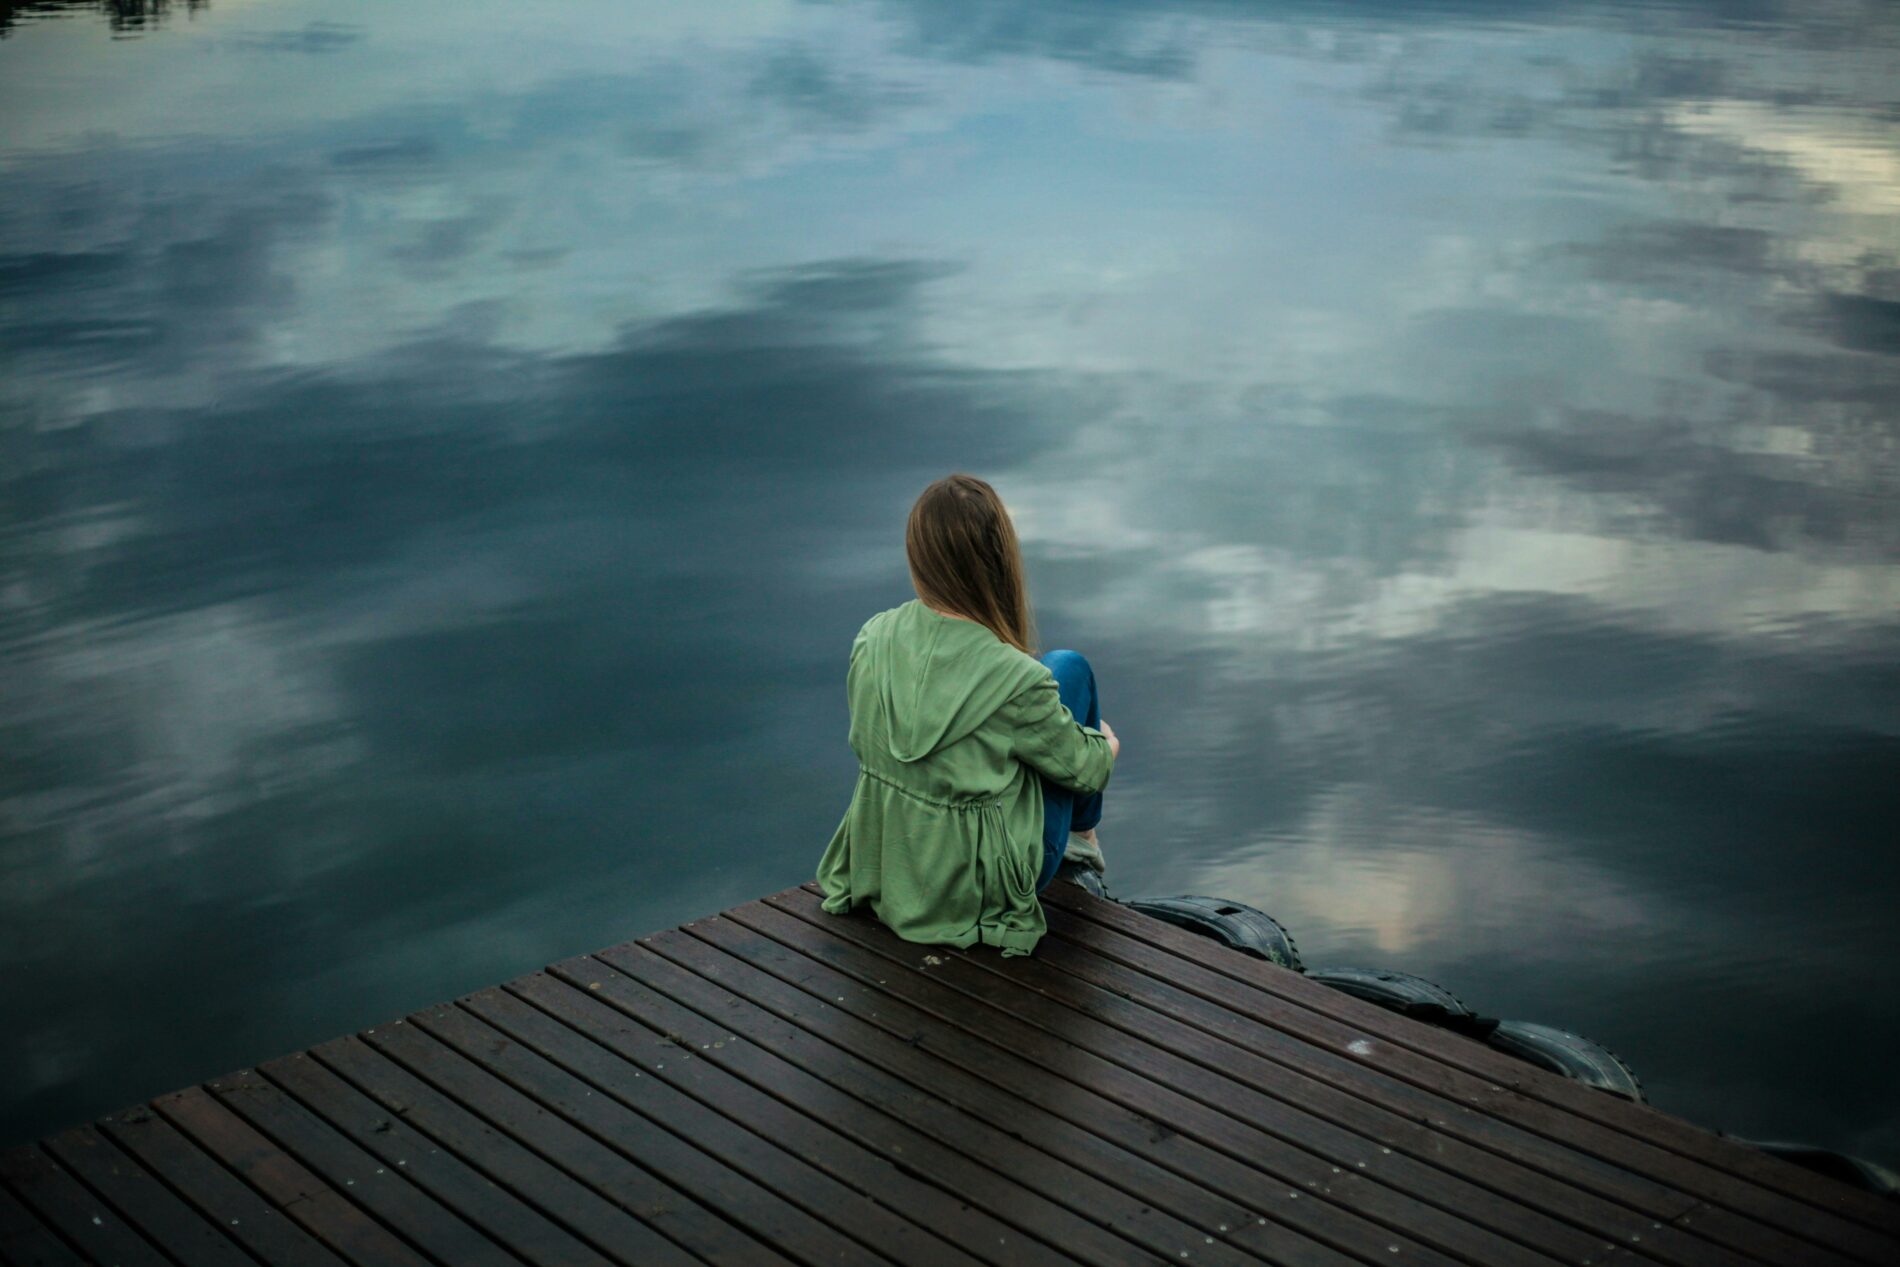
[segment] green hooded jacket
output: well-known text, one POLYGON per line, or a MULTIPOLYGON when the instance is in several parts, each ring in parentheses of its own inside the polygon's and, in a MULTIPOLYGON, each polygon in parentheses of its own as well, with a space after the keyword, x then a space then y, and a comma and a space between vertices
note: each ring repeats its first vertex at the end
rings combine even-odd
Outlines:
POLYGON ((946 617, 915 599, 870 617, 854 640, 846 682, 851 718, 849 741, 860 767, 851 802, 817 867, 826 910, 837 915, 867 904, 887 926, 908 940, 964 947, 979 942, 1000 947, 1005 955, 1030 953, 1047 928, 1035 889, 1043 861, 1043 776, 1085 795, 1105 787, 1114 761, 1102 732, 1079 724, 1060 700, 1051 670, 974 621, 946 617))

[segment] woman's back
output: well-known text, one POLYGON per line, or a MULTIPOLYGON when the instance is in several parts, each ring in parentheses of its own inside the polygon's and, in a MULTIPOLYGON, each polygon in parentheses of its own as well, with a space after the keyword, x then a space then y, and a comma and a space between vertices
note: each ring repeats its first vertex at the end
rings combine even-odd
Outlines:
POLYGON ((861 764, 879 777, 895 779, 914 792, 939 800, 995 799, 1018 774, 1006 751, 997 751, 995 730, 979 733, 1005 702, 1047 672, 1034 658, 1003 643, 980 624, 937 613, 914 599, 870 618, 856 639, 847 676, 847 694, 853 711, 849 741, 861 764))

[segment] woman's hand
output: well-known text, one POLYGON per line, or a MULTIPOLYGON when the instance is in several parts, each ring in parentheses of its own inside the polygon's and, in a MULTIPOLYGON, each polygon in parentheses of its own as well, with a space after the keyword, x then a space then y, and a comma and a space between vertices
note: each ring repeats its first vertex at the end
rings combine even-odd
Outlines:
POLYGON ((1111 754, 1111 760, 1119 756, 1120 742, 1113 729, 1104 719, 1098 727, 1108 742, 1111 754))

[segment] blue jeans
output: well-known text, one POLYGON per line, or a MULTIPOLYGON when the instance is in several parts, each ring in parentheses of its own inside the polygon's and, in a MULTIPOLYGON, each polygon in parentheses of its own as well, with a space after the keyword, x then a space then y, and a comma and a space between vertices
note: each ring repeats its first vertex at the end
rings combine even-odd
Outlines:
MULTIPOLYGON (((1039 891, 1053 880, 1066 848, 1069 832, 1089 830, 1097 825, 1102 817, 1102 795, 1099 791, 1084 797, 1043 777, 1042 781, 1045 815, 1043 839, 1044 859, 1037 886, 1039 891)), ((1077 722, 1098 728, 1101 720, 1097 690, 1092 668, 1081 653, 1071 650, 1051 650, 1039 658, 1051 670, 1057 684, 1060 699, 1077 722)))

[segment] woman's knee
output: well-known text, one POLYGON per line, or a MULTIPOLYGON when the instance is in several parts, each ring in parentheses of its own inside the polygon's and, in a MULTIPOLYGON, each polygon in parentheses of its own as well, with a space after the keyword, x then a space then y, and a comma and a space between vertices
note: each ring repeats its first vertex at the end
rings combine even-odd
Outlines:
POLYGON ((1092 669, 1084 654, 1070 649, 1056 649, 1044 653, 1039 659, 1061 681, 1066 677, 1082 680, 1092 677, 1092 669))
POLYGON ((1092 720, 1096 697, 1092 667, 1082 654, 1072 650, 1062 649, 1048 652, 1041 657, 1041 662, 1050 669, 1062 701, 1079 720, 1092 720))

